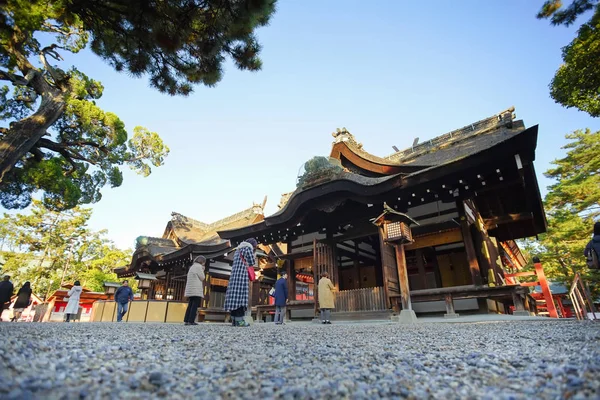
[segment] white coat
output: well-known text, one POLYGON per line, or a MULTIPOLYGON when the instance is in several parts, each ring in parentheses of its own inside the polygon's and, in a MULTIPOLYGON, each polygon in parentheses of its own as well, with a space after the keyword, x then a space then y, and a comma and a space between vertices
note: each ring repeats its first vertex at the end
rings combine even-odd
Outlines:
POLYGON ((79 304, 80 298, 82 291, 82 286, 73 286, 68 293, 69 300, 66 308, 64 312, 67 314, 77 314, 79 309, 79 304))
POLYGON ((203 282, 205 278, 204 267, 201 263, 194 263, 190 268, 187 275, 187 279, 186 283, 184 297, 204 297, 203 282))

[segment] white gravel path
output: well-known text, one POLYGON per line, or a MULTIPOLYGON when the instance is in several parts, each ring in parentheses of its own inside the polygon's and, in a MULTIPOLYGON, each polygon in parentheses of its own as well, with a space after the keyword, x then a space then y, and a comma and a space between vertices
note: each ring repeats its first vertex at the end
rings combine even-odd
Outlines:
POLYGON ((287 399, 334 398, 370 399, 374 398, 447 399, 585 399, 600 399, 600 323, 590 322, 540 320, 469 323, 423 323, 410 326, 372 323, 323 325, 296 323, 280 326, 257 324, 247 328, 236 328, 222 324, 202 324, 198 326, 100 323, 0 323, 0 399, 57 399, 186 398, 203 399, 226 398, 276 398, 287 399))

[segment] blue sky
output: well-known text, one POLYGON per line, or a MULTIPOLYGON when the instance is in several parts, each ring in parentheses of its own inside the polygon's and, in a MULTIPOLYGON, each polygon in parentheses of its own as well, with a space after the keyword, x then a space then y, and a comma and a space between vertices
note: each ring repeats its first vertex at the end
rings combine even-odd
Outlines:
POLYGON ((542 176, 552 160, 563 155, 564 134, 582 128, 600 129, 600 122, 581 112, 559 106, 549 96, 548 84, 561 62, 561 48, 573 39, 576 28, 555 27, 534 17, 543 1, 436 1, 430 2, 386 1, 303 1, 281 0, 270 25, 257 32, 263 47, 263 70, 257 73, 243 72, 228 64, 223 81, 214 88, 197 87, 188 98, 163 95, 149 87, 147 78, 137 79, 115 72, 94 54, 84 52, 65 59, 106 86, 100 106, 119 115, 131 132, 137 124, 159 133, 172 151, 164 164, 145 179, 126 170, 121 188, 103 190, 103 199, 95 205, 91 228, 109 230, 109 237, 123 248, 132 247, 137 235, 161 236, 172 211, 209 223, 251 206, 268 195, 267 215, 276 211, 281 194, 293 190, 299 167, 312 156, 329 154, 334 129, 346 127, 369 152, 383 156, 392 153, 392 145, 405 149, 418 136, 421 142, 514 106, 518 117, 528 126, 540 124, 536 166, 543 193, 550 182, 542 176))

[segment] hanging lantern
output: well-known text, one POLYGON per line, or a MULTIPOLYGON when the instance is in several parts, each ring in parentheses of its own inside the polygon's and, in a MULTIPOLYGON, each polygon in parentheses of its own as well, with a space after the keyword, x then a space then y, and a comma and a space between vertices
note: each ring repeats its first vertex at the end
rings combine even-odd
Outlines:
POLYGON ((383 238, 386 242, 390 243, 405 244, 413 242, 412 233, 410 228, 410 224, 420 225, 416 221, 407 215, 399 212, 393 209, 385 203, 383 213, 372 221, 372 223, 379 227, 383 227, 383 238))

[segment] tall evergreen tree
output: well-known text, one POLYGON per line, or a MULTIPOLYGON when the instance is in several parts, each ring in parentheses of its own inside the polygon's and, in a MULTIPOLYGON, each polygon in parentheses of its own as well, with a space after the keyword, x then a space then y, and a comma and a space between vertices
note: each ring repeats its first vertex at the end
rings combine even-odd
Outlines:
POLYGON ((568 108, 574 107, 588 113, 594 117, 600 116, 600 4, 599 0, 573 0, 568 6, 563 8, 562 0, 548 0, 544 4, 537 17, 550 19, 553 25, 573 25, 579 16, 587 12, 592 12, 591 18, 581 25, 574 40, 562 49, 562 56, 564 63, 559 68, 550 84, 551 97, 558 103, 568 108))
POLYGON ((556 180, 554 184, 550 186, 544 202, 548 219, 548 231, 540 237, 539 241, 526 241, 526 251, 539 256, 543 263, 546 275, 551 279, 570 285, 576 273, 580 274, 590 285, 595 295, 600 295, 600 272, 588 269, 583 252, 586 245, 591 238, 594 222, 600 215, 600 131, 592 133, 589 129, 584 131, 576 131, 565 136, 571 141, 563 148, 568 149, 566 156, 553 162, 554 167, 548 170, 545 175, 556 180))
POLYGON ((131 251, 123 251, 115 247, 113 243, 105 238, 106 231, 95 232, 89 229, 87 224, 92 214, 91 210, 78 207, 64 211, 51 211, 46 209, 40 201, 34 201, 30 214, 5 215, 0 221, 0 226, 11 226, 11 231, 0 231, 0 240, 3 245, 0 256, 3 260, 2 272, 10 274, 18 285, 30 280, 36 293, 42 296, 59 288, 61 284, 78 280, 87 288, 96 291, 103 291, 103 281, 116 281, 117 277, 112 271, 114 268, 129 264, 131 251))
POLYGON ((239 69, 255 71, 261 68, 260 47, 253 32, 259 27, 266 25, 274 11, 275 0, 168 0, 156 2, 141 0, 0 0, 0 80, 9 84, 0 88, 0 124, 0 202, 6 208, 22 208, 28 205, 34 192, 43 191, 45 206, 57 209, 68 209, 80 204, 94 203, 101 198, 100 190, 104 185, 119 186, 122 182, 121 165, 127 164, 142 175, 150 174, 150 165, 161 166, 168 151, 157 134, 140 127, 135 127, 133 138, 129 140, 123 123, 116 115, 102 110, 94 102, 102 96, 103 86, 74 67, 64 70, 51 62, 62 60, 61 52, 77 53, 87 46, 118 71, 125 71, 135 77, 148 76, 151 87, 172 95, 188 95, 195 84, 214 85, 222 78, 224 60, 231 58, 239 69))

